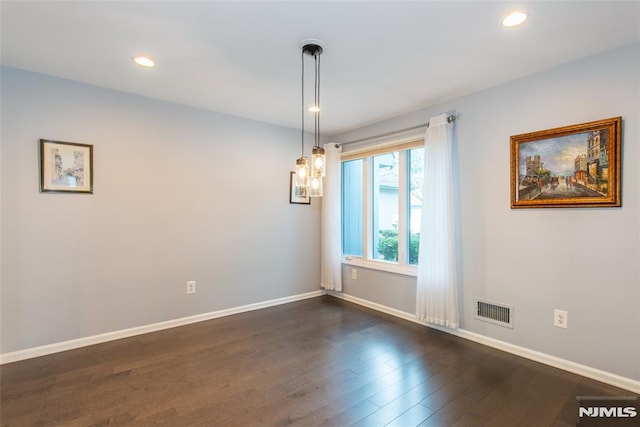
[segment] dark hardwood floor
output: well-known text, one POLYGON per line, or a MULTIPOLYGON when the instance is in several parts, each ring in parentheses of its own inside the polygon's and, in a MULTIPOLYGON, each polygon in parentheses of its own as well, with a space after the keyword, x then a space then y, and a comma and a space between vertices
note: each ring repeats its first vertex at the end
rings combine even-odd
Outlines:
POLYGON ((300 426, 483 426, 559 426, 576 425, 578 395, 632 395, 632 393, 354 305, 326 296, 124 339, 1 366, 1 422, 3 426, 100 426, 107 425, 300 426))

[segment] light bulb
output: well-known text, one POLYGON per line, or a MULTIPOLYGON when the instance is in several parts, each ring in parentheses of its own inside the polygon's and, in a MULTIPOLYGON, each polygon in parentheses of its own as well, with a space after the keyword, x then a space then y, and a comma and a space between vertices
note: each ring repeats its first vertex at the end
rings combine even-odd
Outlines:
POLYGON ((324 161, 323 157, 317 156, 315 156, 314 161, 314 166, 316 169, 320 169, 323 167, 324 161))
POLYGON ((302 187, 306 187, 308 182, 309 170, 309 162, 306 157, 302 157, 296 160, 296 182, 297 186, 302 187))
POLYGON ((322 197, 323 193, 323 186, 322 177, 315 173, 311 175, 309 182, 309 197, 322 197))
POLYGON ((296 174, 297 174, 299 178, 306 178, 307 175, 309 170, 309 162, 307 158, 306 157, 302 157, 296 160, 296 174))
POLYGON ((314 146, 312 152, 312 166, 314 174, 321 176, 325 176, 325 151, 322 147, 314 146))

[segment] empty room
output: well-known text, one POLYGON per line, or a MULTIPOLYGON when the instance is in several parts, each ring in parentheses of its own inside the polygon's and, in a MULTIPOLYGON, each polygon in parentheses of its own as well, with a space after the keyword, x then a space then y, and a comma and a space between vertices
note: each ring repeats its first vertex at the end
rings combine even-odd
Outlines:
POLYGON ((640 423, 640 1, 0 1, 0 426, 168 425, 173 426, 631 426, 640 423))

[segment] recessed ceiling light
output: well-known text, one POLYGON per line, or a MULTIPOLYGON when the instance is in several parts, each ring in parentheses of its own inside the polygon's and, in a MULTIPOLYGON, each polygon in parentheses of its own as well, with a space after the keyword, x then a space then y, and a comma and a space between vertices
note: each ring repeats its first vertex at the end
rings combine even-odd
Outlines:
POLYGON ((502 25, 505 27, 512 27, 517 26, 521 24, 526 21, 527 17, 527 13, 520 11, 515 11, 506 16, 502 21, 502 25))
POLYGON ((132 58, 133 61, 137 64, 144 67, 154 67, 155 63, 150 57, 146 56, 137 56, 132 58))

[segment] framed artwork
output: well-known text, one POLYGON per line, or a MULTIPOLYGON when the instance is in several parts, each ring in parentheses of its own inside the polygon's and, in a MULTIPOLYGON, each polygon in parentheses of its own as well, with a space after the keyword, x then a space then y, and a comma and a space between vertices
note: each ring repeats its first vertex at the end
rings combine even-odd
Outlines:
POLYGON ((306 187, 299 187, 295 185, 295 172, 290 172, 290 189, 289 202, 292 204, 310 204, 311 200, 306 187))
POLYGON ((511 136, 511 208, 588 207, 621 207, 621 116, 608 119, 535 132, 511 136))
POLYGON ((39 143, 40 169, 40 192, 79 193, 93 193, 93 146, 91 145, 40 139, 39 143))

